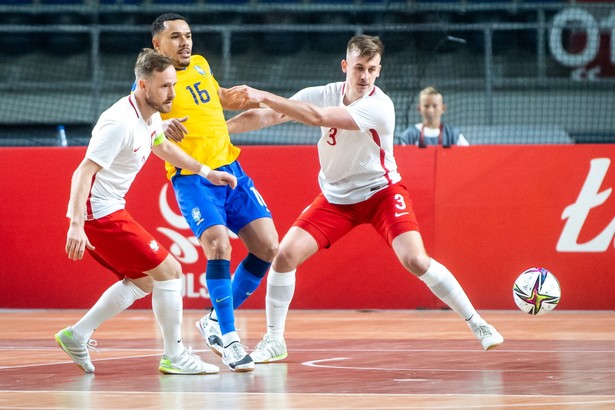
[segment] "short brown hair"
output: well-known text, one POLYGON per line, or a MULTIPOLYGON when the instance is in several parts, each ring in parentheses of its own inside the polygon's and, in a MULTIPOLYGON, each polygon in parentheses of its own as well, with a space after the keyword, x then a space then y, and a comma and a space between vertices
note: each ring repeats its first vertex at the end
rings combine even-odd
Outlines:
POLYGON ((363 35, 358 35, 351 38, 348 43, 347 48, 347 53, 358 53, 359 57, 364 57, 370 60, 377 55, 383 56, 384 46, 382 42, 379 37, 375 36, 363 35))
POLYGON ((135 64, 134 72, 137 79, 146 79, 150 78, 154 71, 161 72, 167 69, 168 67, 174 65, 171 59, 150 48, 144 48, 140 53, 135 64))

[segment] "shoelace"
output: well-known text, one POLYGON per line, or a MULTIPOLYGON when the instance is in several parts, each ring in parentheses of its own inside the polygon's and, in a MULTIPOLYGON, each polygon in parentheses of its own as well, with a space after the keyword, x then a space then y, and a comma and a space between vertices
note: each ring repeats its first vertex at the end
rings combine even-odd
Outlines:
POLYGON ((93 339, 89 339, 85 344, 86 349, 96 352, 98 352, 97 345, 97 341, 93 339))
POLYGON ((270 347, 268 345, 274 340, 270 339, 268 335, 265 335, 263 339, 263 340, 260 341, 255 348, 255 350, 262 349, 266 347, 270 347))
POLYGON ((200 360, 200 357, 194 353, 192 351, 192 347, 190 346, 185 346, 185 352, 188 357, 192 360, 200 360))
POLYGON ((246 351, 245 353, 246 346, 237 341, 232 343, 227 347, 231 349, 234 356, 236 356, 236 359, 240 360, 241 359, 247 355, 246 351), (240 350, 240 348, 243 348, 243 351, 240 350))
POLYGON ((487 325, 478 325, 476 328, 481 336, 491 336, 492 334, 492 333, 487 325))
POLYGON ((185 349, 185 357, 184 364, 188 364, 192 367, 200 367, 200 363, 201 361, 199 357, 196 354, 192 353, 192 347, 190 346, 186 346, 185 349))
POLYGON ((283 344, 283 343, 270 337, 268 334, 265 334, 263 338, 264 339, 260 341, 255 348, 255 350, 261 348, 266 347, 270 350, 275 350, 278 344, 283 344))

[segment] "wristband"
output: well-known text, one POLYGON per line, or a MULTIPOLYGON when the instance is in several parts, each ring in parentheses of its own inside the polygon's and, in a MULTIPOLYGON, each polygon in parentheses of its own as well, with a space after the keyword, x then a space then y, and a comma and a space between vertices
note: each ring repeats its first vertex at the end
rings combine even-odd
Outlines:
POLYGON ((207 165, 202 165, 202 166, 197 174, 205 178, 208 176, 211 170, 207 165))

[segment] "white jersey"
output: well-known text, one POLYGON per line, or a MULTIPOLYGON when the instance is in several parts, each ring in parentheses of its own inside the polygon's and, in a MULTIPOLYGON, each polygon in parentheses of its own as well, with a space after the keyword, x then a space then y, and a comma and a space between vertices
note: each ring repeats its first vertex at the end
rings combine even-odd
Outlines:
MULTIPOLYGON (((360 130, 349 130, 321 127, 322 136, 318 143, 318 151, 321 168, 318 179, 323 195, 332 204, 353 204, 364 201, 380 190, 401 180, 393 154, 395 118, 394 105, 390 98, 376 86, 371 92, 346 107, 360 130)), ((344 106, 343 101, 345 86, 344 81, 317 87, 312 87, 301 90, 291 98, 313 104, 320 107, 335 106, 344 106)))
POLYGON ((93 180, 87 204, 87 217, 96 219, 100 218, 125 207, 125 196, 137 174, 145 163, 151 152, 153 145, 160 142, 160 137, 164 136, 162 128, 162 121, 158 112, 152 115, 149 126, 145 121, 138 109, 134 96, 130 95, 121 99, 101 114, 92 132, 92 136, 87 149, 86 157, 102 167, 93 180))

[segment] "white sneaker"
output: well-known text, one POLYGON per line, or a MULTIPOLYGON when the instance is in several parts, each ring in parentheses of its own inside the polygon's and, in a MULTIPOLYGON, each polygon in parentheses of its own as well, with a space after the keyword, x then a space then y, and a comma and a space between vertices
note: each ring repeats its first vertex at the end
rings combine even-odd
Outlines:
POLYGON ((469 327, 481 343, 482 346, 485 351, 490 350, 495 348, 504 342, 504 338, 499 333, 492 325, 490 325, 483 320, 476 323, 472 323, 468 322, 469 327))
POLYGON ((215 374, 219 372, 219 368, 216 366, 205 362, 199 357, 191 352, 190 348, 186 348, 180 355, 172 359, 165 355, 162 356, 159 367, 159 371, 165 374, 195 375, 200 374, 215 374))
POLYGON ((255 363, 267 363, 281 360, 287 357, 287 349, 283 338, 281 341, 275 340, 268 335, 270 334, 265 334, 261 342, 259 342, 252 353, 250 354, 255 363))
POLYGON ((71 326, 68 327, 55 334, 55 338, 58 344, 85 373, 94 373, 95 368, 91 361, 88 349, 96 347, 96 341, 91 339, 83 343, 77 342, 74 338, 71 326))
POLYGON ((244 346, 242 346, 240 342, 234 341, 224 348, 222 357, 223 363, 229 367, 232 371, 239 372, 249 372, 254 370, 254 362, 250 355, 245 352, 244 346))
POLYGON ((210 317, 214 309, 212 309, 210 313, 204 316, 195 323, 196 328, 199 332, 204 338, 208 347, 215 353, 222 358, 224 348, 223 343, 221 337, 221 333, 218 321, 210 317))

